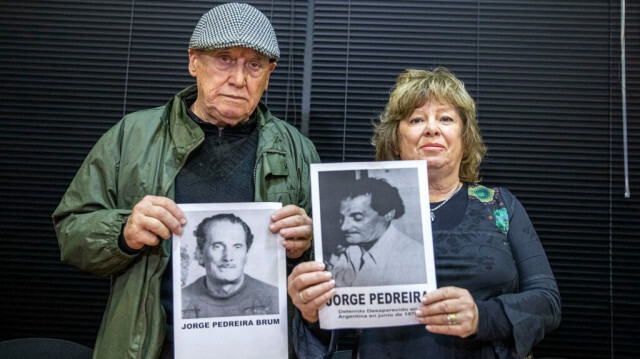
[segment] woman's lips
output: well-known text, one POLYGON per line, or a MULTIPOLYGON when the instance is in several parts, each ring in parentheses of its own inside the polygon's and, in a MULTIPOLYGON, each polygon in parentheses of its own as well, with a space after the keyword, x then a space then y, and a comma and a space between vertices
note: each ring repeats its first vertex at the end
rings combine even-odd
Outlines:
POLYGON ((429 143, 422 146, 421 147, 422 149, 429 150, 437 150, 446 148, 443 145, 435 143, 429 143))

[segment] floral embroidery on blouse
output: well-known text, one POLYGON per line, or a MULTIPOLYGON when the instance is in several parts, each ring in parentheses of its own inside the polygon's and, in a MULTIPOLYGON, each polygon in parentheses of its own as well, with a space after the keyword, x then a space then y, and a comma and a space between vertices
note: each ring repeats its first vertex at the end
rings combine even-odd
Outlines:
MULTIPOLYGON (((507 234, 509 227, 509 221, 508 216, 507 209, 503 207, 499 208, 493 212, 495 220, 496 226, 503 232, 501 233, 507 234)), ((502 203, 499 204, 502 205, 502 203)))
POLYGON ((475 197, 481 201, 481 202, 485 203, 493 201, 494 199, 495 190, 486 187, 481 185, 477 185, 479 186, 471 186, 468 188, 468 192, 469 196, 471 196, 475 197))
POLYGON ((509 228, 509 219, 507 210, 503 202, 498 202, 498 194, 496 189, 492 189, 481 185, 477 185, 468 187, 468 193, 471 198, 476 198, 482 203, 489 206, 488 208, 490 212, 488 216, 488 220, 495 220, 495 224, 502 233, 506 235, 509 228), (498 209, 494 209, 497 204, 498 209))

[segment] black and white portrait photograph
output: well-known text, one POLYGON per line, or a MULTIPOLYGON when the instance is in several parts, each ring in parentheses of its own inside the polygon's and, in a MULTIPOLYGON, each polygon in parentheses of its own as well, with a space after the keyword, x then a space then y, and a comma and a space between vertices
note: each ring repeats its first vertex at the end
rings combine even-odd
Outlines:
POLYGON ((409 284, 426 282, 426 273, 414 269, 424 268, 425 264, 418 197, 409 195, 414 192, 416 183, 408 182, 418 174, 414 168, 392 170, 356 170, 323 172, 319 174, 320 191, 323 201, 329 202, 326 207, 322 206, 324 220, 322 224, 325 235, 329 240, 323 241, 323 247, 325 262, 334 276, 337 286, 363 286, 409 284), (400 189, 405 193, 402 197, 400 189), (336 182, 343 185, 335 186, 336 182))
MULTIPOLYGON (((315 248, 317 260, 322 260, 335 281, 338 294, 334 301, 329 302, 328 308, 355 304, 341 302, 341 293, 365 293, 364 288, 380 288, 392 293, 404 287, 419 286, 426 289, 428 283, 435 282, 430 222, 428 218, 428 196, 426 192, 426 166, 422 163, 410 161, 382 161, 369 163, 313 164, 312 169, 312 180, 315 248)), ((364 304, 373 304, 369 299, 364 304)))
MULTIPOLYGON (((197 226, 193 234, 196 240, 193 250, 193 259, 187 263, 196 263, 204 269, 205 273, 186 286, 182 287, 182 319, 269 314, 278 314, 278 290, 276 286, 255 278, 245 272, 249 259, 249 253, 255 238, 250 226, 240 216, 233 213, 217 213, 202 220, 197 226)), ((271 276, 271 283, 275 282, 276 277, 267 271, 265 276, 271 276)), ((181 248, 185 248, 184 252, 189 253, 186 243, 181 248)), ((185 265, 185 271, 190 269, 185 265)))
MULTIPOLYGON (((271 212, 282 206, 278 203, 231 203, 227 204, 180 204, 188 219, 183 234, 173 242, 174 308, 176 346, 183 354, 196 355, 204 352, 205 348, 214 343, 216 352, 224 352, 227 348, 237 354, 238 348, 230 344, 236 342, 239 332, 243 338, 249 336, 265 344, 274 339, 286 338, 286 265, 284 251, 277 236, 268 230, 271 212), (215 337, 210 334, 212 330, 216 331, 215 337), (260 332, 266 335, 263 339, 260 332)), ((252 357, 251 348, 244 348, 247 357, 252 357)))

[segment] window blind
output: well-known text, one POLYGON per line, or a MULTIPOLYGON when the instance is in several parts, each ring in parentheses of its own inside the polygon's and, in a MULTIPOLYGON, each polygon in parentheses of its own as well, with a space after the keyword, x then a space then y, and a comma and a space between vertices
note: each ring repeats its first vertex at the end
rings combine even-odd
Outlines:
MULTIPOLYGON (((563 302, 562 326, 534 348, 535 357, 594 358, 635 358, 640 315, 640 275, 635 268, 640 260, 640 207, 634 197, 639 187, 640 149, 640 4, 626 2, 626 81, 631 199, 624 199, 620 53, 620 1, 381 1, 317 0, 310 5, 307 1, 249 1, 273 21, 282 54, 264 99, 274 114, 301 128, 301 98, 310 96, 308 131, 324 162, 373 160, 372 123, 382 109, 396 76, 406 68, 446 66, 462 79, 478 105, 478 120, 489 151, 481 172, 484 184, 508 187, 524 204, 542 241, 559 284, 563 302), (312 59, 308 78, 304 79, 304 55, 312 59), (307 31, 313 33, 310 53, 305 54, 307 31)), ((3 229, 0 251, 2 325, 0 340, 32 336, 56 337, 93 345, 108 294, 108 279, 98 278, 61 263, 50 216, 81 163, 97 139, 125 113, 165 104, 176 92, 194 81, 187 72, 187 42, 200 15, 219 2, 203 1, 136 1, 6 0, 0 13, 0 93, 3 99, 0 126, 0 221, 3 229)))

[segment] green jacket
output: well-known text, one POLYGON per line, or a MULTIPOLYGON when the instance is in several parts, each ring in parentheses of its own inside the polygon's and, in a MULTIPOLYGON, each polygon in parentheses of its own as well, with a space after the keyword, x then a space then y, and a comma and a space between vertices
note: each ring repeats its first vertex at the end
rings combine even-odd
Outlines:
MULTIPOLYGON (((193 85, 178 93, 167 105, 127 115, 103 136, 89 153, 52 216, 61 252, 62 261, 98 275, 111 277, 111 290, 94 350, 94 358, 157 358, 164 338, 165 313, 160 303, 160 284, 162 275, 168 263, 171 244, 168 240, 156 247, 146 247, 138 254, 130 255, 119 249, 118 240, 122 226, 134 205, 147 194, 174 198, 174 179, 192 151, 204 141, 204 134, 198 125, 188 117, 183 99, 195 93, 197 87, 193 85)), ((311 203, 309 164, 320 160, 312 143, 289 124, 273 116, 261 102, 256 110, 259 135, 254 173, 255 187, 255 201, 267 201, 298 205, 310 213, 311 203)))

